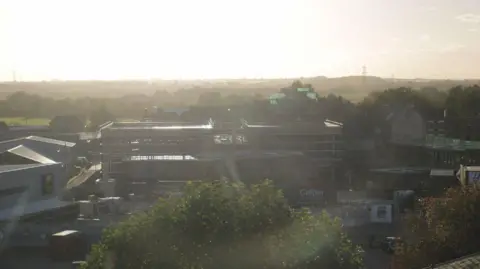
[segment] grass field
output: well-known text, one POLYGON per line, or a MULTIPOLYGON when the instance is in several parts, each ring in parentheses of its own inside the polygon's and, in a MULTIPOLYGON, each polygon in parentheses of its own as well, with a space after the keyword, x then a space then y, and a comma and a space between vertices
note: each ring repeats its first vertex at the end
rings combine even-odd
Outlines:
POLYGON ((7 118, 0 117, 0 121, 2 121, 6 123, 6 124, 10 126, 17 125, 15 126, 22 125, 48 125, 50 121, 50 119, 46 118, 31 118, 27 119, 20 117, 5 117, 7 118))

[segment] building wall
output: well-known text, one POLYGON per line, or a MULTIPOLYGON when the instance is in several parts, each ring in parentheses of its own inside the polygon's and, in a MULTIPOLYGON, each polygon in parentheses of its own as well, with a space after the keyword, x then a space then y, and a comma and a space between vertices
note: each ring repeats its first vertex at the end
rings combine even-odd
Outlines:
POLYGON ((37 130, 35 129, 31 130, 25 129, 27 130, 11 130, 4 132, 0 133, 0 141, 15 139, 28 136, 33 136, 31 135, 38 136, 43 136, 48 135, 53 133, 48 129, 37 130))
POLYGON ((407 143, 419 141, 424 141, 426 133, 426 123, 422 116, 417 112, 413 110, 409 110, 393 118, 391 124, 391 142, 407 143))
POLYGON ((59 194, 66 181, 66 173, 64 165, 58 163, 56 164, 47 165, 36 167, 28 168, 0 173, 0 180, 1 184, 0 193, 0 209, 10 208, 17 205, 20 211, 22 205, 45 199, 53 198, 59 194), (48 175, 53 175, 53 190, 50 192, 48 191, 42 192, 42 184, 43 178, 48 175))
POLYGON ((120 170, 129 181, 158 180, 183 180, 187 181, 192 180, 215 179, 210 177, 216 177, 215 172, 215 162, 191 161, 132 161, 130 162, 124 162, 119 165, 121 166, 111 170, 117 171, 120 170))
MULTIPOLYGON (((223 152, 230 149, 229 145, 216 144, 214 137, 221 134, 229 134, 233 133, 233 128, 226 128, 190 130, 159 130, 146 127, 142 128, 128 128, 124 129, 106 128, 102 130, 101 146, 103 175, 104 179, 116 176, 113 168, 116 164, 121 165, 123 157, 130 155, 148 155, 183 154, 214 153, 223 152)), ((237 143, 236 149, 265 150, 277 151, 284 150, 301 151, 319 166, 335 166, 342 157, 343 150, 342 127, 328 127, 316 124, 304 124, 296 123, 286 128, 276 128, 250 127, 245 130, 238 130, 237 135, 245 135, 247 142, 243 143, 237 143)))

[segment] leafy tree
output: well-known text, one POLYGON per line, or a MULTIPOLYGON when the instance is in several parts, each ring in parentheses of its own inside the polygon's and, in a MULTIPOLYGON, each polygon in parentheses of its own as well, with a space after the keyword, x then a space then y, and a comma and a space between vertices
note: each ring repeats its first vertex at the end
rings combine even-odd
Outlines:
POLYGON ((447 109, 447 116, 455 118, 466 118, 475 117, 480 115, 480 109, 477 104, 480 100, 480 87, 476 85, 469 87, 464 87, 458 86, 451 89, 448 93, 446 100, 445 108, 447 109))
POLYGON ((90 126, 91 128, 95 128, 106 122, 114 120, 115 118, 107 109, 105 105, 101 105, 97 110, 93 111, 92 115, 90 117, 90 126))
POLYGON ((397 253, 396 260, 406 268, 421 268, 432 264, 436 264, 457 258, 480 251, 480 242, 475 235, 480 234, 480 189, 476 186, 469 186, 467 187, 458 187, 449 189, 444 196, 437 198, 429 198, 425 199, 420 203, 419 210, 420 213, 412 216, 408 219, 408 224, 409 230, 406 238, 412 240, 397 253))
POLYGON ((207 93, 202 93, 198 98, 198 102, 196 102, 200 105, 206 105, 208 106, 217 105, 221 103, 222 103, 222 96, 220 92, 205 92, 207 93))
POLYGON ((298 80, 297 80, 292 83, 290 87, 285 88, 281 89, 281 93, 285 94, 285 100, 289 100, 291 102, 305 103, 306 101, 311 100, 318 100, 318 95, 314 89, 311 84, 305 84, 298 80))
POLYGON ((106 230, 100 243, 94 247, 87 261, 86 268, 102 268, 107 263, 113 262, 117 268, 180 268, 229 269, 292 268, 362 268, 361 250, 353 245, 343 233, 338 221, 330 219, 325 213, 319 216, 314 216, 307 211, 293 211, 288 205, 281 192, 273 187, 269 181, 250 187, 240 184, 216 181, 214 182, 187 185, 184 196, 161 200, 147 213, 138 214, 117 226, 106 230))

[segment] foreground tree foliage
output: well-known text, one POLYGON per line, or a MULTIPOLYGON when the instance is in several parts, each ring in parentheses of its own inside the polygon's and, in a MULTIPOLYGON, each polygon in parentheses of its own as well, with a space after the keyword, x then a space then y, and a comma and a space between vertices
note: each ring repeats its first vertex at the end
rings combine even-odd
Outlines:
POLYGON ((449 189, 443 197, 435 199, 431 198, 423 200, 420 205, 421 214, 416 215, 409 219, 410 228, 412 231, 408 239, 413 240, 401 249, 397 250, 396 259, 403 266, 398 268, 421 268, 429 265, 441 263, 447 261, 480 251, 480 242, 477 237, 480 232, 480 186, 459 187, 449 189))
POLYGON ((159 201, 150 212, 136 215, 116 227, 106 230, 100 244, 93 247, 85 268, 103 268, 108 264, 114 263, 116 268, 173 268, 235 269, 286 268, 347 269, 362 268, 362 252, 360 248, 353 245, 343 233, 338 221, 330 219, 325 213, 319 216, 314 216, 307 211, 293 211, 288 205, 281 192, 268 181, 250 188, 243 185, 219 181, 210 183, 187 185, 184 197, 170 198, 159 201))

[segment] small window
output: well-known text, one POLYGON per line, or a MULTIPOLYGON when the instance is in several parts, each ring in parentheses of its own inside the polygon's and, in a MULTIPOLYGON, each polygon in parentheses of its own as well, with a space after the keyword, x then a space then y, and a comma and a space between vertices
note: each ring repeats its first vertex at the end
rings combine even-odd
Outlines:
POLYGON ((42 195, 49 195, 54 193, 54 178, 52 174, 50 174, 42 176, 42 195))
POLYGON ((378 206, 377 209, 377 218, 380 219, 385 219, 387 215, 387 210, 386 206, 378 206))

